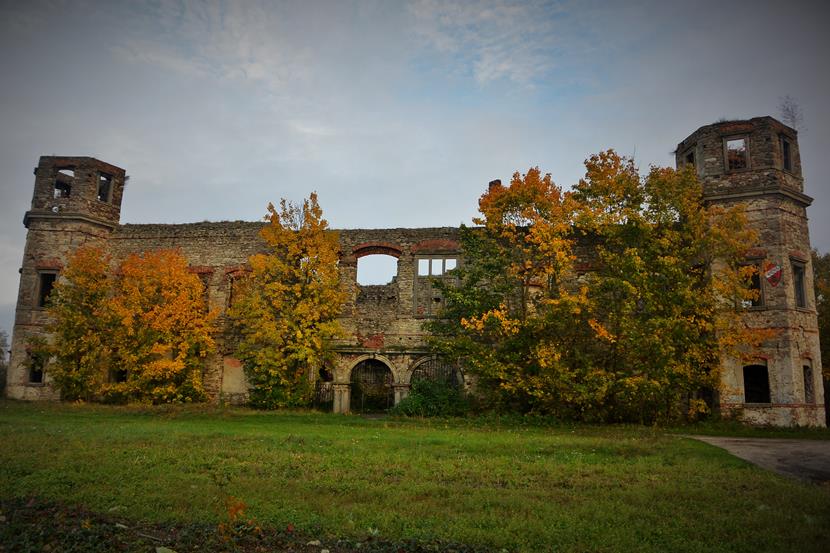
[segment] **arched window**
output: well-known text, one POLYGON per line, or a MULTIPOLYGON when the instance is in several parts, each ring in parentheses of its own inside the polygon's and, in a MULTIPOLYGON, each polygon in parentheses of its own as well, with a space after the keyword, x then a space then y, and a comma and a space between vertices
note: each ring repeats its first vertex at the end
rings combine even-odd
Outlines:
POLYGON ((425 380, 445 383, 451 387, 458 389, 463 387, 463 377, 461 372, 457 366, 446 361, 440 358, 432 358, 417 365, 413 370, 410 379, 410 384, 420 380, 425 380))
POLYGON ((398 259, 392 255, 382 254, 370 254, 358 258, 357 263, 357 283, 360 285, 384 285, 393 282, 397 276, 398 272, 398 259))
POLYGON ((767 366, 755 364, 755 365, 743 366, 744 390, 745 403, 770 403, 771 399, 767 366))

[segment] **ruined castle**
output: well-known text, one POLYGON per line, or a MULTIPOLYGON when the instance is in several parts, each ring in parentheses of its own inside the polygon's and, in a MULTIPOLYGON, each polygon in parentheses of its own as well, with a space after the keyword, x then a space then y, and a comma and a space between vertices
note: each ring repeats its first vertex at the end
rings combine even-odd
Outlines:
MULTIPOLYGON (((824 396, 806 210, 813 200, 803 193, 803 182, 796 131, 769 117, 723 122, 701 127, 677 145, 676 166, 694 166, 704 186, 705 202, 725 205, 742 204, 760 237, 746 261, 759 267, 752 285, 759 290, 759 298, 746 308, 746 323, 753 327, 775 329, 775 338, 765 343, 752 360, 726 359, 719 404, 722 410, 733 411, 750 422, 778 425, 825 425, 824 396)), ((232 300, 234 282, 251 254, 266 251, 258 232, 264 223, 230 222, 183 224, 119 224, 126 175, 124 169, 89 157, 49 157, 41 157, 37 168, 31 209, 23 217, 28 233, 22 265, 7 385, 8 397, 33 400, 58 398, 50 385, 48 366, 39 366, 28 357, 26 344, 30 336, 44 332, 45 302, 67 257, 82 244, 106 245, 115 259, 153 249, 178 247, 205 284, 210 305, 227 307, 232 300)), ((405 397, 415 378, 441 378, 463 386, 463 370, 448 366, 429 352, 422 323, 437 313, 444 301, 430 283, 464 261, 456 228, 340 230, 340 279, 349 296, 340 319, 348 337, 333 344, 337 365, 318 374, 319 396, 338 413, 390 406, 405 397), (357 282, 357 259, 377 253, 397 258, 397 275, 386 285, 361 286, 357 282)), ((245 398, 246 380, 240 363, 220 340, 218 352, 205 363, 205 385, 212 397, 233 401, 245 398)))

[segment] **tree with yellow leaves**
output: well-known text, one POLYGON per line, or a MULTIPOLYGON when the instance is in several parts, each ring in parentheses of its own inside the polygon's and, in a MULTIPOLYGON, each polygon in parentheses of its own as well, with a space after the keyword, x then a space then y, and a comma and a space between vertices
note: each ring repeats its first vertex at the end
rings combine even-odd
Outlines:
POLYGON ((46 330, 52 335, 52 343, 40 340, 29 344, 46 360, 53 355, 54 360, 49 369, 53 384, 61 393, 61 398, 69 400, 93 400, 99 398, 101 389, 108 379, 111 350, 108 340, 116 322, 111 303, 110 259, 102 249, 88 246, 79 248, 69 260, 51 294, 47 310, 51 320, 46 330))
POLYGON ((52 341, 41 344, 54 359, 49 368, 53 381, 64 399, 100 400, 118 402, 134 401, 157 403, 201 401, 205 397, 201 367, 204 359, 215 347, 211 336, 214 314, 208 312, 203 300, 203 285, 199 277, 189 271, 187 262, 178 251, 163 250, 128 256, 117 268, 113 278, 109 256, 103 250, 93 247, 81 247, 70 259, 52 293, 48 310, 52 322, 47 326, 52 341))
POLYGON ((239 292, 229 312, 239 336, 236 354, 241 360, 251 386, 250 401, 253 406, 268 408, 309 404, 313 398, 313 372, 323 366, 328 357, 327 342, 340 334, 340 328, 336 320, 346 296, 340 288, 338 267, 339 241, 337 234, 329 229, 314 192, 299 206, 282 199, 279 209, 269 203, 267 223, 260 234, 270 249, 269 253, 254 255, 249 259, 250 273, 239 281, 239 292))
POLYGON ((705 409, 696 398, 700 390, 718 386, 720 354, 741 344, 740 300, 750 297, 749 275, 741 262, 753 239, 738 208, 730 210, 703 206, 701 186, 692 172, 654 168, 643 179, 632 162, 607 150, 586 161, 586 175, 572 192, 563 192, 536 168, 513 178, 509 187, 492 187, 479 201, 481 227, 462 231, 466 262, 458 271, 460 286, 454 289, 438 283, 448 301, 442 320, 431 323, 437 350, 463 363, 495 401, 508 408, 587 420, 651 422, 673 418, 705 409), (577 250, 583 266, 574 268, 577 250))

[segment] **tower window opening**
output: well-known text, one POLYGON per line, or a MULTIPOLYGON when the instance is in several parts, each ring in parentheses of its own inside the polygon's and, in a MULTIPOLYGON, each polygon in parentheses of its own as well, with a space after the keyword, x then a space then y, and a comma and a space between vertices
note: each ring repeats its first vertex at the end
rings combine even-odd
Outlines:
POLYGON ((803 379, 804 393, 805 403, 810 404, 815 403, 815 397, 813 383, 813 374, 812 367, 808 365, 803 365, 803 379))
POLYGON ((753 298, 741 301, 744 308, 764 307, 764 300, 760 267, 757 265, 753 265, 747 264, 747 267, 753 267, 753 272, 749 279, 749 290, 753 292, 753 298))
POLYGON ((74 182, 74 170, 69 168, 65 168, 63 169, 59 169, 57 173, 54 185, 53 196, 55 199, 60 198, 67 198, 70 196, 72 183, 74 182))
POLYGON ((695 166, 695 154, 693 150, 690 150, 685 156, 685 164, 693 167, 695 166))
POLYGON ((102 172, 98 174, 98 178, 97 199, 102 202, 111 203, 112 183, 112 176, 102 172))
POLYGON ((748 157, 747 142, 746 138, 736 138, 726 140, 726 148, 727 170, 732 171, 746 169, 748 166, 748 157))
POLYGON ((771 398, 769 383, 768 368, 764 365, 750 365, 743 367, 744 385, 744 394, 746 403, 771 403, 771 398))
POLYGON ((792 261, 793 282, 796 308, 807 308, 806 300, 805 277, 805 266, 803 263, 796 261, 792 261))
POLYGON ((27 349, 27 358, 25 364, 27 371, 27 382, 31 385, 42 385, 44 382, 44 376, 46 367, 49 360, 49 354, 44 350, 40 348, 27 349))
POLYGON ((54 198, 66 198, 70 197, 71 190, 71 186, 69 184, 58 182, 56 182, 54 188, 54 198))
POLYGON ((37 298, 37 306, 41 308, 46 307, 57 277, 57 274, 53 272, 41 272, 39 275, 37 298))
POLYGON ((792 158, 791 145, 789 140, 785 136, 781 136, 780 138, 782 154, 782 161, 783 169, 787 171, 792 171, 792 158))

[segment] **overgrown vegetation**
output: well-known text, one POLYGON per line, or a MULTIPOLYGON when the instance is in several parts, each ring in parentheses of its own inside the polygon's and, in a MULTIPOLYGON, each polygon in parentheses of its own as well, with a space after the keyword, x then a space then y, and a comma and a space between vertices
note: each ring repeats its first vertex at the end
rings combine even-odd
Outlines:
POLYGON ((215 348, 211 333, 214 314, 208 312, 204 300, 204 287, 198 276, 189 271, 187 262, 178 251, 163 250, 130 255, 113 270, 108 255, 97 247, 81 247, 72 255, 50 297, 48 308, 50 340, 33 338, 29 344, 32 359, 53 359, 48 368, 53 383, 64 399, 121 403, 131 401, 159 403, 200 401, 206 397, 202 383, 202 360, 215 348))
POLYGON ((391 409, 391 413, 397 415, 423 417, 438 417, 463 416, 469 412, 470 407, 469 400, 462 389, 457 386, 453 386, 442 380, 431 380, 423 379, 414 381, 407 396, 391 409))
POLYGON ((268 408, 288 406, 309 405, 313 399, 313 373, 325 364, 329 357, 327 342, 339 334, 340 330, 336 320, 345 297, 339 286, 338 258, 339 242, 337 234, 330 230, 313 192, 299 207, 282 199, 279 210, 269 204, 268 224, 260 234, 270 249, 270 253, 253 255, 249 260, 250 272, 237 280, 238 292, 229 313, 240 336, 235 354, 241 359, 250 385, 250 401, 253 406, 268 408))
POLYGON ((642 178, 633 163, 609 150, 586 160, 586 175, 571 192, 564 192, 536 168, 514 175, 509 187, 493 186, 479 201, 481 217, 474 220, 481 228, 461 229, 466 264, 456 271, 460 286, 437 283, 447 301, 442 319, 427 325, 438 337, 432 342, 437 351, 455 361, 477 376, 478 387, 500 409, 550 414, 559 417, 593 421, 634 421, 644 423, 699 416, 708 410, 700 395, 719 386, 719 355, 740 353, 737 346, 748 347, 765 337, 744 329, 739 316, 741 302, 754 296, 748 285, 753 268, 743 266, 744 254, 755 238, 746 228, 740 205, 730 210, 702 205, 702 189, 693 172, 654 168, 642 178), (589 263, 576 267, 577 257, 589 263))
POLYGON ((286 411, 270 412, 188 406, 113 406, 64 404, 34 404, 0 401, 0 506, 6 519, 0 526, 3 543, 20 545, 27 536, 34 543, 56 534, 92 551, 101 543, 137 542, 177 550, 253 550, 281 542, 301 552, 314 539, 330 550, 421 551, 427 550, 590 551, 808 551, 823 551, 830 537, 830 495, 825 487, 799 483, 756 468, 714 447, 648 427, 532 424, 498 419, 368 419, 286 411))
POLYGON ((819 331, 819 339, 821 347, 821 358, 824 381, 830 381, 830 253, 821 255, 814 249, 812 255, 815 294, 817 310, 819 331))

